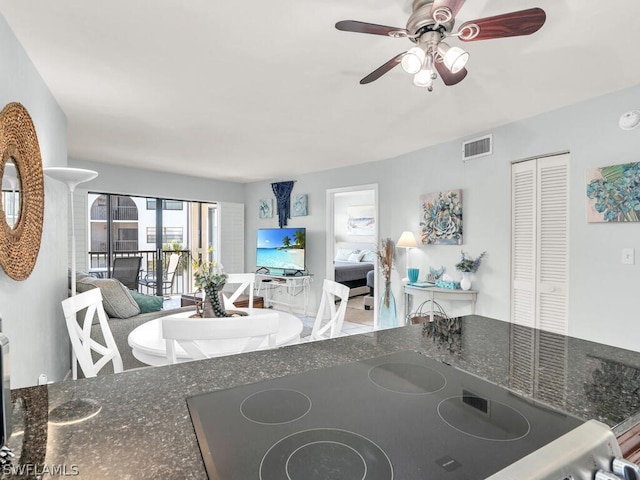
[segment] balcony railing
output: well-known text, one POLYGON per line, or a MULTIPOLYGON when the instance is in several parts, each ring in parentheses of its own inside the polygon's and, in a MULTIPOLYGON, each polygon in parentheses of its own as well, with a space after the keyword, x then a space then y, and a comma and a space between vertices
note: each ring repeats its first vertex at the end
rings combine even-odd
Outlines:
MULTIPOLYGON (((133 205, 131 206, 122 206, 112 207, 111 211, 112 213, 112 219, 115 221, 138 221, 138 210, 137 206, 133 205)), ((107 209, 106 205, 93 205, 91 208, 91 220, 100 220, 107 221, 107 209)))
MULTIPOLYGON (((178 294, 187 293, 192 291, 192 272, 189 249, 180 251, 162 251, 162 258, 163 271, 168 263, 169 257, 172 253, 177 253, 181 254, 182 258, 176 271, 173 285, 172 294, 178 294)), ((144 278, 145 275, 155 276, 156 268, 156 250, 130 250, 128 251, 117 251, 113 258, 119 257, 138 256, 142 257, 141 266, 140 278, 144 278)), ((108 277, 110 268, 108 260, 108 256, 106 252, 92 251, 88 252, 89 258, 89 273, 102 277, 108 277)), ((139 287, 139 290, 143 293, 155 294, 155 292, 147 292, 145 287, 139 287)))

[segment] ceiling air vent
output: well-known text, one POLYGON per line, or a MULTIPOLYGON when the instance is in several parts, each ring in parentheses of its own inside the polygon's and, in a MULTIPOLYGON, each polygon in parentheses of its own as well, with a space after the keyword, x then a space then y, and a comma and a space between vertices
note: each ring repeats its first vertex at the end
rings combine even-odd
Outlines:
POLYGON ((492 154, 492 135, 490 134, 483 137, 478 138, 463 142, 462 147, 463 160, 468 160, 492 154))

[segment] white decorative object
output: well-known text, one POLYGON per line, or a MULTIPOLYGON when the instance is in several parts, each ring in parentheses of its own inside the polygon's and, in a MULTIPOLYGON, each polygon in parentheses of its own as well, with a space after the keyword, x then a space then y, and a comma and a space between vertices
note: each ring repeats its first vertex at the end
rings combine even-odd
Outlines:
POLYGON ((626 130, 632 130, 640 125, 640 111, 636 110, 632 110, 625 113, 620 117, 619 121, 619 125, 621 129, 626 130))
POLYGON ((460 286, 462 290, 470 290, 471 286, 471 277, 470 279, 471 273, 469 272, 462 272, 462 277, 460 282, 460 286))

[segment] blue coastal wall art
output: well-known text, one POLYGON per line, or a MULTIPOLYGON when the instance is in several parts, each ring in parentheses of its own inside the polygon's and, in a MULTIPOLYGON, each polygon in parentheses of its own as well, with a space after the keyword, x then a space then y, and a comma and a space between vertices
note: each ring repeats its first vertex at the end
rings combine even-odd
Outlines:
POLYGON ((463 235, 462 208, 461 189, 439 192, 421 195, 420 200, 422 217, 420 223, 420 235, 422 244, 437 244, 462 245, 463 235))
POLYGON ((587 186, 586 190, 587 200, 587 221, 591 223, 598 222, 640 222, 640 163, 637 162, 590 169, 587 170, 587 186))

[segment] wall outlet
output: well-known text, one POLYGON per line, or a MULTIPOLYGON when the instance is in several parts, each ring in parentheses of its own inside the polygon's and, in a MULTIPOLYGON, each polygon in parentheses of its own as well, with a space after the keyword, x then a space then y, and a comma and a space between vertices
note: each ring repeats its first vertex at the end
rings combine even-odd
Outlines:
POLYGON ((634 249, 632 248, 624 248, 626 249, 622 249, 622 264, 631 265, 635 264, 634 263, 634 249))

